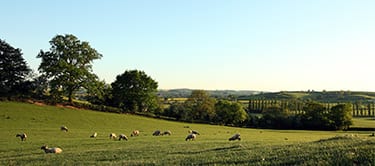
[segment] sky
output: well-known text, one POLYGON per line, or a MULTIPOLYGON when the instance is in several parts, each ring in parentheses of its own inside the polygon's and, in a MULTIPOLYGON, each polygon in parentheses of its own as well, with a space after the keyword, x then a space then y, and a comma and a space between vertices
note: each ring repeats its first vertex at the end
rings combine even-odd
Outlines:
POLYGON ((22 49, 23 57, 31 68, 36 72, 41 60, 36 57, 40 50, 48 51, 50 47, 49 41, 57 35, 72 34, 82 41, 86 41, 104 57, 93 62, 93 72, 110 85, 116 78, 127 70, 141 70, 158 82, 159 89, 168 89, 183 88, 213 90, 244 90, 275 91, 326 90, 375 91, 375 1, 371 0, 203 0, 110 0, 103 1, 95 0, 67 0, 61 1, 39 0, 14 0, 10 1, 0 0, 0 38, 16 48, 22 49))

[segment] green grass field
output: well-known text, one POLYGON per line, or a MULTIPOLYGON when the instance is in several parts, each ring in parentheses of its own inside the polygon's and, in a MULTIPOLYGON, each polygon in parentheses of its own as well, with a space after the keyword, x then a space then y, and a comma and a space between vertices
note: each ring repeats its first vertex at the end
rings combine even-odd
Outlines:
POLYGON ((371 128, 375 128, 375 117, 363 117, 359 118, 354 118, 353 121, 354 125, 353 123, 352 127, 356 127, 371 128))
MULTIPOLYGON (((41 106, 32 104, 11 102, 0 102, 0 165, 351 165, 355 164, 366 165, 375 165, 375 137, 368 136, 374 131, 351 132, 276 130, 269 130, 238 128, 212 125, 183 123, 154 119, 131 115, 107 113, 50 106, 41 106), (39 148, 46 144, 52 147, 59 147, 63 149, 62 154, 46 154, 39 148), (189 129, 197 130, 201 133, 195 141, 184 141, 189 129), (108 135, 112 132, 117 134, 124 133, 129 137, 129 141, 110 140, 108 135), (154 130, 172 130, 172 136, 151 136, 154 130), (22 132, 28 133, 28 139, 22 143, 15 135, 22 132), (228 139, 235 133, 241 133, 241 141, 228 142, 228 139), (136 129, 140 131, 140 137, 130 137, 131 131, 136 129), (69 128, 69 132, 60 131, 61 125, 65 125, 69 128), (94 139, 88 137, 94 132, 98 132, 98 137, 94 139)), ((375 126, 375 121, 367 119, 356 119, 355 125, 375 126)))

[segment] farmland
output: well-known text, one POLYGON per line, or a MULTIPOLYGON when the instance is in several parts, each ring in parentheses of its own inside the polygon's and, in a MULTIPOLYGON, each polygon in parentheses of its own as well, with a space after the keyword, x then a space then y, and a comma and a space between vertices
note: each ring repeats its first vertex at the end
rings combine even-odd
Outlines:
MULTIPOLYGON (((71 108, 12 102, 0 102, 0 165, 132 165, 193 165, 202 164, 233 165, 237 164, 248 165, 348 165, 358 164, 365 165, 375 165, 375 137, 370 137, 371 131, 352 131, 348 132, 342 131, 307 131, 285 130, 271 130, 240 128, 212 125, 183 123, 149 118, 127 114, 117 114, 91 111, 71 108), (63 149, 62 154, 46 154, 39 148, 46 144, 52 147, 59 147, 63 149), (124 133, 129 137, 129 141, 110 140, 108 137, 111 132, 119 134, 124 133), (184 141, 189 129, 194 129, 201 133, 195 141, 184 141), (151 136, 154 130, 172 130, 172 136, 151 136), (29 135, 27 141, 21 142, 15 135, 21 132, 25 132, 29 135), (231 142, 227 139, 235 133, 241 133, 242 140, 231 142), (130 132, 135 129, 140 130, 140 137, 130 137, 130 132), (69 128, 69 132, 63 132, 59 129, 61 125, 65 125, 69 128), (94 139, 88 137, 94 132, 98 132, 98 137, 94 139)), ((354 119, 354 127, 375 127, 375 120, 370 118, 354 119)))

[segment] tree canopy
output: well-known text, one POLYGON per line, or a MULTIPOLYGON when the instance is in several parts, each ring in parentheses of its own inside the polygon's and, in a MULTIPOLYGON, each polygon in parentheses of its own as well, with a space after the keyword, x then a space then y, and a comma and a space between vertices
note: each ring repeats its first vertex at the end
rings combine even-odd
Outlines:
POLYGON ((76 36, 69 34, 64 35, 58 35, 53 38, 50 42, 51 47, 50 50, 45 52, 41 50, 37 57, 43 59, 38 69, 42 75, 48 79, 51 90, 51 94, 55 97, 60 97, 65 94, 72 103, 73 93, 81 87, 87 88, 85 89, 93 88, 93 86, 98 79, 96 75, 92 73, 92 64, 93 60, 99 59, 103 56, 88 44, 90 43, 84 41, 80 41, 76 36))
POLYGON ((115 105, 121 108, 125 111, 132 112, 142 112, 153 111, 158 108, 158 102, 157 91, 158 83, 146 74, 145 72, 136 70, 130 70, 123 73, 117 76, 115 81, 111 84, 112 90, 113 101, 115 105))
POLYGON ((331 112, 330 113, 329 118, 331 122, 331 128, 337 130, 348 129, 350 125, 354 124, 353 123, 352 121, 351 108, 349 104, 339 104, 331 108, 331 112))
POLYGON ((223 100, 221 100, 215 104, 216 116, 216 118, 215 118, 217 122, 222 123, 227 125, 231 124, 232 125, 238 125, 240 124, 247 119, 247 114, 243 107, 240 103, 236 102, 232 102, 223 100))
POLYGON ((215 99, 211 98, 207 91, 201 90, 193 90, 189 99, 185 102, 187 107, 191 107, 188 109, 191 110, 190 117, 191 115, 191 119, 196 120, 212 121, 215 116, 215 99))
POLYGON ((19 90, 19 87, 26 81, 26 77, 31 73, 31 69, 27 66, 26 62, 22 56, 21 49, 12 47, 11 45, 4 41, 0 39, 0 95, 2 96, 6 95, 7 96, 19 90))

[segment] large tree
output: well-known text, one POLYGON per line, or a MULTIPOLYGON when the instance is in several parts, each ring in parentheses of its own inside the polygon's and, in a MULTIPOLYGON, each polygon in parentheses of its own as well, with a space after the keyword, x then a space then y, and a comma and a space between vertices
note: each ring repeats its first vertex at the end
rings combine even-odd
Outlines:
POLYGON ((313 102, 308 102, 303 108, 304 113, 302 116, 302 120, 305 128, 310 129, 329 129, 329 122, 328 115, 323 105, 319 103, 313 102))
POLYGON ((350 125, 352 125, 353 121, 352 123, 351 106, 348 104, 339 104, 331 108, 331 112, 329 114, 329 121, 330 119, 332 129, 339 130, 344 129, 348 129, 350 125))
POLYGON ((117 76, 115 81, 111 84, 112 88, 112 95, 114 103, 125 111, 130 112, 138 112, 155 111, 158 107, 158 102, 157 91, 158 83, 146 74, 145 72, 136 70, 129 70, 131 71, 126 71, 122 74, 117 76))
POLYGON ((228 125, 230 124, 233 125, 239 125, 246 120, 248 116, 246 112, 241 104, 237 102, 233 102, 222 100, 221 100, 215 104, 216 116, 215 120, 220 123, 228 125))
POLYGON ((30 70, 22 56, 21 49, 12 47, 11 45, 4 41, 0 39, 0 95, 2 96, 6 95, 7 96, 13 94, 18 91, 18 87, 22 87, 22 84, 26 81, 26 77, 31 73, 31 70, 30 70))
POLYGON ((210 97, 210 96, 207 91, 201 90, 196 90, 192 91, 191 95, 187 101, 185 101, 186 108, 187 107, 191 107, 189 108, 191 111, 191 116, 192 120, 196 120, 211 121, 215 116, 215 99, 210 97))
POLYGON ((43 59, 39 67, 39 70, 49 81, 51 93, 54 97, 60 97, 65 94, 68 98, 69 102, 72 102, 74 92, 78 90, 82 87, 87 88, 93 88, 93 83, 97 81, 98 79, 96 75, 92 73, 92 64, 93 60, 99 59, 103 56, 88 44, 90 43, 84 41, 80 41, 76 36, 69 34, 64 35, 58 35, 53 38, 50 42, 51 47, 50 50, 45 52, 41 50, 37 57, 43 59))

